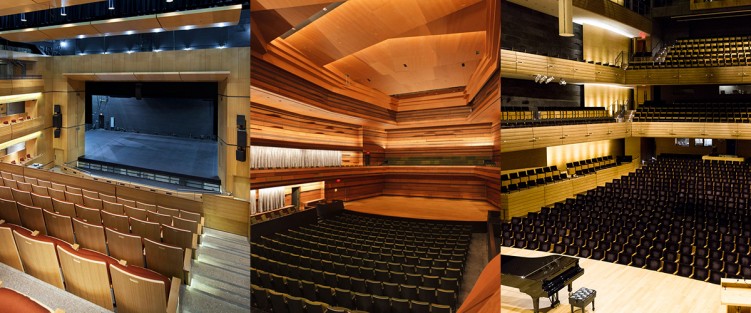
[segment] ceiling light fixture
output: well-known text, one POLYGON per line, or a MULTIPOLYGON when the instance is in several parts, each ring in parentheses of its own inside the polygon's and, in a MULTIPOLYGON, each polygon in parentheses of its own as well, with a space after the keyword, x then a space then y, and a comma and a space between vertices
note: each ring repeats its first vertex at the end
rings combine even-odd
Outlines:
POLYGON ((114 0, 108 0, 108 9, 111 10, 115 10, 115 7, 114 0))
POLYGON ((65 7, 61 7, 60 14, 62 16, 67 16, 66 9, 65 7))

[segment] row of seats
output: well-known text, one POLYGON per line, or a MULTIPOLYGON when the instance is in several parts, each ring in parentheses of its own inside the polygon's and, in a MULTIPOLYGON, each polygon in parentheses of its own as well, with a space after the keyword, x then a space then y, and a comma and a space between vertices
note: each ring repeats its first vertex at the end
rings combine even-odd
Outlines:
POLYGON ((668 48, 662 62, 655 62, 651 60, 641 61, 632 61, 628 69, 665 68, 700 67, 715 66, 744 66, 748 65, 751 58, 751 39, 746 36, 741 37, 726 37, 691 39, 683 39, 676 41, 676 43, 668 48))
POLYGON ((251 215, 250 218, 250 223, 251 225, 282 217, 295 213, 297 210, 293 205, 289 205, 281 208, 251 215))
POLYGON ((616 122, 603 107, 578 107, 574 108, 560 107, 539 107, 534 111, 528 107, 502 107, 501 112, 501 128, 508 128, 538 127, 581 124, 606 123, 616 122))
MULTIPOLYGON (((303 297, 297 297, 289 294, 276 292, 272 289, 268 289, 255 285, 251 285, 251 298, 256 303, 259 308, 268 312, 281 313, 288 313, 304 312, 313 313, 336 312, 345 312, 358 313, 363 312, 386 313, 449 313, 453 312, 449 306, 434 304, 418 301, 387 297, 354 292, 350 300, 346 300, 346 297, 339 297, 345 301, 362 310, 348 309, 343 307, 331 306, 323 302, 311 301, 303 297)), ((344 294, 345 290, 336 289, 344 294)))
POLYGON ((557 166, 553 166, 533 169, 505 174, 501 174, 501 192, 506 193, 556 182, 572 177, 590 174, 602 169, 613 167, 617 165, 613 156, 604 156, 580 161, 570 162, 566 164, 566 169, 559 171, 557 166))
MULTIPOLYGON (((728 173, 750 173, 747 163, 724 163, 695 160, 679 160, 660 158, 635 172, 562 203, 556 203, 553 209, 544 208, 538 213, 531 213, 522 218, 515 218, 502 225, 502 245, 585 257, 639 267, 716 283, 722 278, 751 278, 751 216, 747 209, 748 198, 720 197, 705 192, 715 189, 702 184, 697 184, 697 180, 718 181, 728 173), (701 177, 690 171, 674 171, 673 168, 697 168, 717 175, 701 177)), ((747 191, 751 186, 751 182, 743 180, 738 188, 747 191)))
POLYGON ((180 278, 166 276, 154 271, 124 262, 96 251, 85 249, 56 238, 43 235, 20 226, 6 223, 0 223, 0 261, 54 286, 67 291, 109 310, 116 308, 118 312, 176 312, 179 301, 180 278))
MULTIPOLYGON (((251 244, 251 262, 260 288, 270 289, 279 294, 288 294, 293 297, 322 302, 332 307, 371 312, 453 312, 470 241, 471 226, 452 223, 436 223, 384 218, 359 214, 343 213, 329 219, 321 220, 317 223, 260 238, 251 244)), ((269 306, 266 311, 283 312, 281 304, 285 304, 288 311, 290 299, 298 301, 288 297, 284 302, 279 301, 277 310, 269 306)), ((270 299, 268 293, 263 298, 270 299)))

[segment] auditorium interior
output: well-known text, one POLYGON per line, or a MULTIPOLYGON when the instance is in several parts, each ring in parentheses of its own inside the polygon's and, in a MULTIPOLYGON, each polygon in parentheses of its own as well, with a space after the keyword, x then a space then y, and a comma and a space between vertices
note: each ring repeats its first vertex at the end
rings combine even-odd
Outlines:
POLYGON ((250 106, 251 292, 253 310, 267 312, 499 312, 499 262, 494 260, 500 246, 488 230, 500 217, 500 2, 494 0, 306 1, 251 0, 251 97, 250 106))
POLYGON ((250 312, 249 176, 247 123, 250 99, 250 3, 240 0, 37 0, 29 1, 0 1, 0 196, 0 312, 250 312))
POLYGON ((651 1, 634 0, 592 1, 501 0, 501 221, 492 225, 501 250, 501 312, 749 312, 751 293, 747 281, 751 276, 748 164, 751 148, 748 110, 751 105, 747 81, 751 30, 747 22, 748 1, 663 0, 651 1))

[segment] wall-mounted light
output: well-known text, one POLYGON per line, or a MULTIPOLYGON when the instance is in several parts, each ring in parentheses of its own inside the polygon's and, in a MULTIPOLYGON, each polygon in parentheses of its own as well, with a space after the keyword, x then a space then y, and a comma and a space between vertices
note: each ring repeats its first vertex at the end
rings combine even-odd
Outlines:
POLYGON ((60 14, 62 16, 67 16, 66 9, 66 7, 61 7, 60 14))
POLYGON ((60 40, 60 47, 63 48, 67 48, 68 46, 68 42, 66 40, 62 40, 61 42, 60 40))
POLYGON ((26 22, 27 20, 25 14, 26 13, 21 13, 21 20, 22 22, 26 22))
POLYGON ((167 3, 171 3, 174 1, 172 0, 166 0, 167 3))
POLYGON ((108 0, 108 9, 111 10, 115 10, 115 5, 114 0, 108 0))

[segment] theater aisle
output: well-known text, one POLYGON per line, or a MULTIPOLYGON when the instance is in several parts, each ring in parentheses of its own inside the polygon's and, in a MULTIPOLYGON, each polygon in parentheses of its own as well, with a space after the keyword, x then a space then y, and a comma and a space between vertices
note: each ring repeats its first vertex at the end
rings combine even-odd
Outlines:
POLYGON ((250 247, 246 237, 236 235, 212 229, 205 228, 201 243, 198 249, 198 259, 193 261, 192 273, 193 277, 191 286, 187 287, 183 285, 181 289, 181 312, 248 312, 250 308, 250 276, 249 272, 250 262, 250 247))

